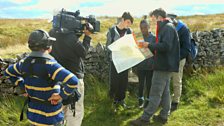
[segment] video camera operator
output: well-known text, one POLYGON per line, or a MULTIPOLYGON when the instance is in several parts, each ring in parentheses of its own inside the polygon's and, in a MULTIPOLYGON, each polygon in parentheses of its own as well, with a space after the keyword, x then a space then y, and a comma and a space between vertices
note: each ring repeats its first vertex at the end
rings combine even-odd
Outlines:
MULTIPOLYGON (((81 95, 81 97, 75 106, 75 115, 74 117, 73 113, 69 107, 70 106, 65 106, 65 118, 67 121, 67 126, 81 126, 82 120, 84 116, 84 84, 83 80, 84 76, 84 65, 83 60, 85 57, 89 49, 91 40, 90 34, 91 35, 94 29, 90 22, 89 24, 87 19, 86 21, 85 19, 85 24, 77 24, 77 22, 80 23, 82 18, 81 18, 77 15, 81 14, 77 10, 75 13, 62 10, 57 16, 59 17, 54 16, 53 25, 53 30, 52 28, 49 34, 54 37, 56 38, 56 42, 53 44, 52 49, 52 53, 51 53, 59 63, 67 69, 74 73, 77 76, 79 80, 79 91, 81 95), (84 35, 83 41, 82 43, 79 39, 82 35, 83 33, 84 35), (73 24, 70 27, 69 24, 73 24), (70 22, 70 21, 74 21, 75 22, 70 22), (73 27, 73 29, 70 28, 73 27)), ((99 28, 99 23, 98 26, 95 26, 99 28)))

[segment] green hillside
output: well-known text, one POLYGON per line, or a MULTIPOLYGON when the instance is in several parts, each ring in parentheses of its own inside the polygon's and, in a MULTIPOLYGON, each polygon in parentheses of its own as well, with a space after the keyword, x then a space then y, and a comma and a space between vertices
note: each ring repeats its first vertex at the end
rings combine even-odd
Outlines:
MULTIPOLYGON (((224 68, 220 68, 218 69, 214 69, 207 74, 207 70, 198 71, 190 75, 185 75, 183 82, 183 93, 179 109, 171 114, 169 121, 165 126, 224 126, 224 68)), ((85 116, 82 126, 128 126, 129 121, 138 117, 142 114, 142 110, 138 109, 137 104, 138 104, 137 95, 137 85, 131 85, 127 94, 126 103, 133 107, 128 110, 122 110, 115 114, 112 108, 112 102, 108 97, 108 87, 107 80, 100 80, 91 75, 87 75, 84 80, 85 82, 85 116)), ((17 54, 29 51, 26 44, 27 42, 27 38, 30 32, 35 29, 41 29, 50 30, 52 24, 46 20, 36 19, 0 19, 0 57, 4 58, 13 57, 17 54)), ((29 126, 27 119, 21 122, 19 120, 20 113, 23 103, 24 98, 17 96, 7 96, 0 94, 0 126, 29 126)), ((192 32, 197 30, 201 31, 210 30, 214 28, 224 28, 224 14, 220 14, 216 15, 208 15, 204 16, 196 15, 194 16, 180 17, 190 28, 192 32)), ((116 18, 104 17, 100 17, 101 25, 101 32, 94 35, 92 44, 95 45, 99 42, 105 43, 106 39, 106 33, 109 27, 110 27, 116 22, 116 18)), ((136 18, 132 28, 136 34, 140 31, 138 26, 141 19, 136 18)), ((159 124, 152 122, 152 126, 161 126, 159 124)), ((152 27, 152 31, 154 31, 156 27, 152 27)))
MULTIPOLYGON (((209 74, 205 73, 196 74, 190 77, 185 76, 183 84, 183 93, 180 106, 178 110, 172 113, 166 126, 224 126, 224 88, 223 84, 224 80, 224 70, 216 70, 209 74)), ((127 94, 126 103, 133 107, 128 110, 122 110, 115 114, 112 108, 112 100, 111 102, 107 95, 108 89, 107 83, 101 81, 90 75, 85 78, 86 89, 85 98, 85 115, 83 123, 83 126, 128 126, 130 120, 136 118, 141 115, 142 111, 137 107, 137 103, 136 90, 138 89, 129 88, 130 90, 127 94)), ((0 126, 28 126, 28 123, 25 119, 23 122, 19 122, 19 117, 21 108, 23 104, 22 102, 23 98, 13 97, 0 97, 0 126)), ((153 122, 152 123, 153 126, 159 126, 161 125, 153 122)))
MULTIPOLYGON (((36 29, 44 29, 48 31, 51 27, 51 23, 47 20, 37 19, 0 19, 0 57, 7 57, 16 56, 14 55, 22 52, 27 51, 28 51, 28 49, 25 44, 27 43, 27 38, 30 32, 36 29), (21 47, 18 50, 17 46, 21 47), (13 51, 10 50, 13 49, 13 51)), ((215 14, 213 15, 207 15, 203 16, 199 15, 192 16, 180 17, 180 19, 184 21, 189 27, 191 31, 203 31, 210 30, 216 28, 224 28, 224 14, 215 14)), ((101 32, 94 35, 93 36, 92 45, 96 45, 98 42, 103 43, 107 42, 106 41, 106 33, 108 29, 109 28, 116 23, 116 18, 114 17, 100 17, 97 19, 101 21, 101 32)), ((135 23, 131 26, 135 33, 139 33, 140 32, 139 25, 141 18, 135 18, 134 22, 135 23)), ((151 29, 153 33, 155 30, 155 24, 151 24, 151 29)))

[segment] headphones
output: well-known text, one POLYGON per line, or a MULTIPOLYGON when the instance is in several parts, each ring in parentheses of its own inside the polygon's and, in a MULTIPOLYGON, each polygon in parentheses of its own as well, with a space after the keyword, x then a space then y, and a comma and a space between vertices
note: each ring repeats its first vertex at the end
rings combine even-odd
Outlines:
MULTIPOLYGON (((43 33, 43 35, 45 34, 47 38, 48 39, 45 40, 49 41, 48 38, 50 38, 49 34, 47 34, 49 33, 44 30, 40 29, 37 30, 34 31, 38 31, 43 33)), ((42 41, 46 41, 42 39, 45 37, 44 36, 42 37, 41 41, 42 41)))
MULTIPOLYGON (((40 40, 36 41, 34 45, 30 44, 29 43, 29 47, 41 47, 45 49, 49 49, 52 44, 51 40, 49 39, 50 37, 48 33, 49 32, 44 31, 46 30, 39 29, 37 30, 32 31, 35 32, 40 32, 44 35, 43 36, 40 40)), ((31 41, 33 40, 28 40, 31 41)))

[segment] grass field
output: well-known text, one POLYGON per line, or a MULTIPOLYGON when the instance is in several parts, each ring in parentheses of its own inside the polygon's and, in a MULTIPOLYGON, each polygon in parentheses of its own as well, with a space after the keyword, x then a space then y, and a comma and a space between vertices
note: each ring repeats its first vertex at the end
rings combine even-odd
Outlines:
MULTIPOLYGON (((171 114, 167 126, 224 126, 224 69, 219 70, 214 70, 210 73, 204 72, 196 72, 189 76, 184 76, 183 87, 183 95, 181 100, 181 104, 178 110, 171 114)), ((112 102, 107 96, 108 90, 108 85, 105 80, 99 80, 95 77, 91 75, 87 75, 85 79, 85 115, 83 123, 83 126, 128 126, 130 121, 140 116, 144 112, 136 107, 137 103, 136 91, 137 85, 132 85, 127 95, 126 102, 133 107, 132 109, 126 110, 122 110, 115 114, 113 111, 112 102)), ((29 51, 26 44, 27 42, 27 38, 30 32, 35 29, 41 29, 50 30, 52 24, 46 20, 38 19, 0 19, 0 57, 5 58, 9 58, 14 57, 18 54, 29 51)), ((29 126, 27 120, 20 122, 19 119, 21 108, 23 105, 23 98, 16 96, 4 96, 0 95, 0 126, 29 126)), ((215 15, 210 15, 202 16, 198 15, 185 17, 180 17, 190 28, 191 31, 207 31, 216 28, 224 28, 224 14, 219 14, 215 15)), ((110 27, 116 22, 116 18, 100 17, 101 25, 101 32, 94 35, 92 44, 95 45, 99 42, 105 43, 106 39, 106 33, 109 27, 110 27)), ((139 23, 141 19, 136 18, 132 27, 136 34, 139 32, 139 23)), ((159 124, 152 122, 152 126, 161 126, 159 124)), ((152 23, 152 32, 156 29, 152 23)))
MULTIPOLYGON (((14 56, 18 53, 25 51, 27 51, 26 43, 27 43, 28 36, 30 32, 36 29, 44 29, 48 31, 51 29, 51 24, 52 23, 47 20, 39 19, 0 19, 0 57, 7 57, 14 56), (19 46, 19 50, 22 50, 20 52, 16 51, 11 51, 12 52, 10 53, 6 53, 10 52, 8 49, 5 54, 4 49, 8 47, 11 48, 10 46, 14 47, 12 48, 17 48, 17 46, 19 46)), ((224 14, 216 14, 212 15, 204 15, 206 16, 198 15, 192 16, 180 17, 181 20, 187 24, 192 32, 195 31, 207 31, 216 28, 224 28, 224 14)), ((106 41, 106 34, 109 28, 116 23, 116 17, 101 17, 97 18, 101 21, 101 32, 93 35, 92 44, 93 46, 100 42, 100 43, 104 44, 106 41)), ((135 18, 134 23, 131 27, 135 33, 139 33, 140 32, 139 25, 141 18, 135 18)), ((154 32, 155 30, 155 24, 151 23, 151 31, 154 32)))
MULTIPOLYGON (((208 74, 196 74, 190 77, 185 76, 183 84, 183 93, 180 106, 178 110, 172 113, 169 118, 169 122, 164 126, 224 126, 224 88, 223 84, 224 80, 224 70, 216 70, 212 73, 208 74)), ((111 100, 107 97, 108 89, 107 84, 101 81, 90 75, 85 78, 86 89, 85 94, 85 115, 84 120, 82 126, 129 126, 129 121, 138 117, 142 114, 142 110, 137 107, 136 86, 133 86, 136 88, 128 88, 131 89, 127 94, 126 102, 133 108, 126 110, 122 110, 114 114, 111 100)), ((9 97, 0 97, 0 126, 28 126, 28 123, 25 119, 23 122, 19 122, 19 117, 23 99, 17 97, 13 98, 9 97)), ((161 124, 156 123, 152 122, 152 126, 161 126, 161 124)))

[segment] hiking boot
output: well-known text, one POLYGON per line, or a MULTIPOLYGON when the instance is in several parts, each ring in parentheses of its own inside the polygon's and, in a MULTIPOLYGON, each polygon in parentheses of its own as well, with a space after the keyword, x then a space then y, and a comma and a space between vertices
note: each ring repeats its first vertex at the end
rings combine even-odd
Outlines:
POLYGON ((135 120, 133 120, 130 122, 131 126, 148 126, 149 125, 149 121, 144 120, 140 117, 135 120))
POLYGON ((143 108, 144 106, 144 100, 140 98, 139 99, 139 108, 143 108))
POLYGON ((171 105, 171 112, 173 112, 173 111, 177 110, 178 106, 178 103, 172 102, 171 105))
POLYGON ((123 106, 123 109, 130 109, 130 106, 127 106, 124 100, 120 101, 118 101, 118 106, 119 104, 122 108, 123 106))
POLYGON ((163 124, 167 123, 168 120, 163 118, 159 115, 156 116, 155 114, 153 117, 153 121, 156 122, 162 123, 163 124))
POLYGON ((115 101, 113 102, 114 110, 115 113, 119 111, 122 111, 126 109, 129 109, 130 107, 126 105, 124 101, 123 100, 121 101, 115 101))

